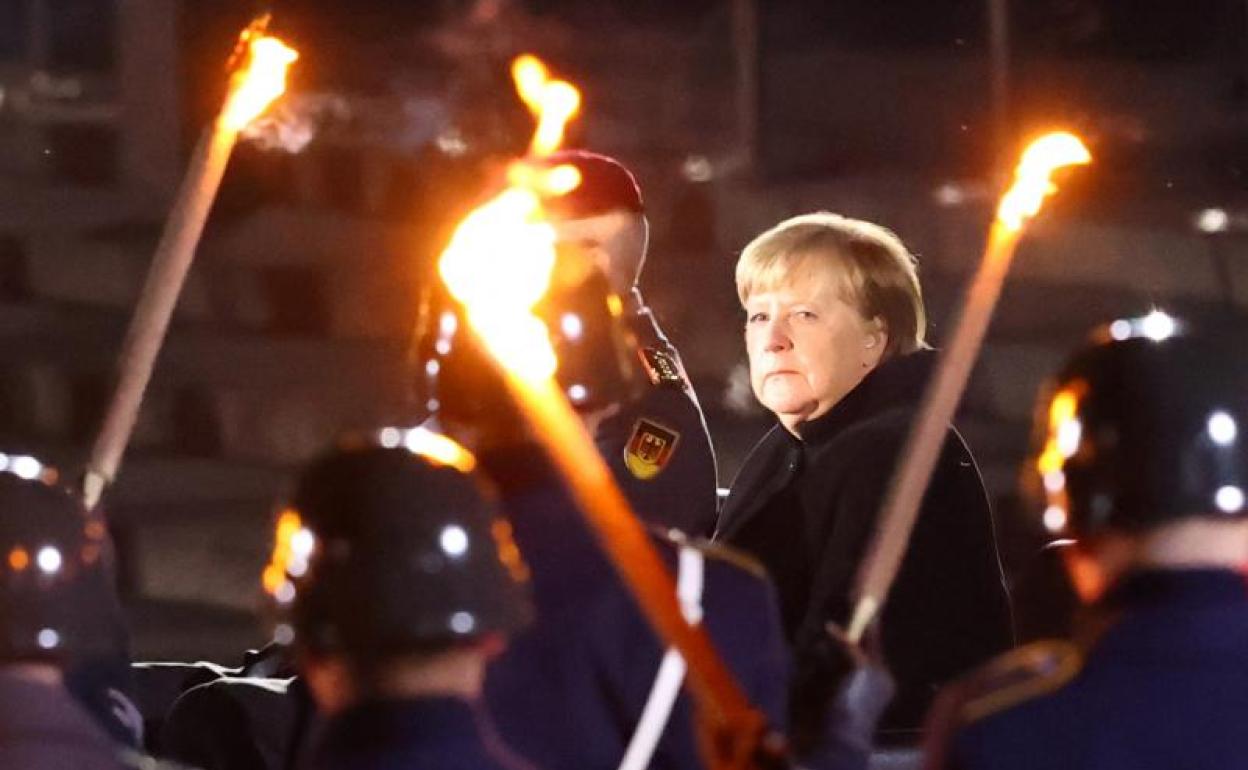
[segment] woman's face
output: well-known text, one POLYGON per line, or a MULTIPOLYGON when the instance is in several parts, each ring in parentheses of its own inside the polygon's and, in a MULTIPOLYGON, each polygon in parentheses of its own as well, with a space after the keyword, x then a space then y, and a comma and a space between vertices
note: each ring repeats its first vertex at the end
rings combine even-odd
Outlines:
POLYGON ((835 277, 810 269, 794 271, 793 279, 773 289, 753 293, 746 299, 746 340, 752 389, 757 399, 774 414, 789 431, 796 433, 796 425, 826 413, 859 383, 879 362, 888 338, 877 321, 863 319, 856 308, 839 297, 835 277))

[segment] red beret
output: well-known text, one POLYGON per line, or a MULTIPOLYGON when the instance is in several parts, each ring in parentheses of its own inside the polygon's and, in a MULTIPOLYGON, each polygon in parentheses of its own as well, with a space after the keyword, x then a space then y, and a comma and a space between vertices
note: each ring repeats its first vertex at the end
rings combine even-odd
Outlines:
POLYGON ((568 194, 549 199, 545 204, 546 209, 555 216, 566 219, 578 219, 620 210, 642 213, 644 208, 640 189, 633 174, 618 161, 607 156, 582 150, 563 150, 541 159, 541 164, 545 166, 572 165, 579 171, 581 176, 580 185, 568 194))

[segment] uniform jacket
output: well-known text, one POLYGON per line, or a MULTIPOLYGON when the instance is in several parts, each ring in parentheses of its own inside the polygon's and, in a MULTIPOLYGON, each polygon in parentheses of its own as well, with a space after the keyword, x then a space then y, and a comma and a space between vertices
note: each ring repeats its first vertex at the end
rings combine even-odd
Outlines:
POLYGON ((1248 765, 1248 596, 1243 575, 1228 570, 1148 571, 1131 576, 1114 591, 1100 612, 1118 617, 1083 654, 1068 645, 1031 645, 992 664, 942 695, 943 708, 938 709, 929 766, 975 770, 999 768, 1014 770, 1244 770, 1248 765))
POLYGON ((460 699, 447 697, 431 697, 411 700, 381 700, 362 703, 327 721, 306 767, 313 770, 531 770, 523 762, 501 747, 477 705, 460 699))
POLYGON ((642 350, 637 365, 644 383, 638 397, 621 405, 619 411, 601 422, 594 433, 595 442, 636 513, 649 524, 673 528, 695 536, 709 536, 714 525, 717 507, 717 470, 706 422, 677 352, 660 329, 649 308, 642 306, 632 312, 629 326, 642 350))
MULTIPOLYGON (((827 413, 802 425, 800 441, 778 424, 753 449, 735 480, 722 512, 716 539, 745 550, 763 563, 777 582, 787 638, 794 647, 800 688, 811 651, 826 622, 847 623, 856 573, 873 534, 877 516, 934 360, 934 353, 923 351, 886 361, 827 413)), ((1012 646, 1011 618, 986 494, 972 456, 952 427, 924 500, 902 567, 883 611, 881 626, 884 657, 899 690, 881 725, 886 730, 917 729, 938 685, 1012 646)))
POLYGON ((155 770, 162 766, 140 758, 115 742, 79 704, 62 688, 29 681, 7 673, 0 673, 0 768, 30 770, 122 770, 145 767, 155 770))
MULTIPOLYGON (((491 665, 486 681, 486 702, 506 744, 544 770, 614 770, 620 762, 659 669, 663 648, 562 488, 535 459, 479 455, 485 469, 498 482, 517 543, 531 571, 537 621, 512 639, 506 652, 491 665)), ((737 555, 711 553, 706 561, 703 621, 720 653, 748 696, 782 730, 788 667, 773 589, 757 569, 746 566, 737 555)), ((651 766, 656 770, 704 767, 697 750, 687 694, 681 693, 651 766)), ((678 550, 666 537, 654 541, 674 573, 678 550)))

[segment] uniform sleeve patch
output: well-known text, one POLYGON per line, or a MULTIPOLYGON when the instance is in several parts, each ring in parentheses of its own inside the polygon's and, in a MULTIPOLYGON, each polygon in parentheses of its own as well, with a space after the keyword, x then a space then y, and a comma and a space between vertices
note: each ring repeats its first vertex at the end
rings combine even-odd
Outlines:
POLYGON ((635 423, 629 439, 624 448, 624 462, 629 471, 639 480, 649 480, 655 477, 667 466, 680 439, 680 433, 648 418, 640 418, 635 423))

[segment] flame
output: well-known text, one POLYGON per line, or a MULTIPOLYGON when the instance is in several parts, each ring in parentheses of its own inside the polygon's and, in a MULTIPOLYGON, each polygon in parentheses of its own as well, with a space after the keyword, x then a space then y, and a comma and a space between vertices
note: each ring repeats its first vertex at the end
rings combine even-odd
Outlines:
POLYGON ((241 131, 252 121, 262 114, 270 104, 285 92, 287 68, 299 57, 298 52, 288 46, 278 38, 262 34, 265 22, 257 22, 248 27, 240 36, 240 46, 243 50, 243 64, 232 74, 230 92, 222 117, 225 126, 234 131, 241 131))
POLYGON ((282 590, 288 583, 288 575, 296 573, 302 574, 315 541, 310 531, 304 527, 302 519, 298 512, 289 508, 282 511, 278 518, 275 530, 274 545, 271 557, 262 574, 262 586, 267 593, 280 599, 282 590))
POLYGON ((1053 132, 1036 139, 1025 149, 1015 172, 1015 181, 1002 198, 997 213, 997 220, 1011 231, 1019 231, 1025 222, 1038 213, 1045 198, 1057 190, 1051 179, 1051 175, 1059 168, 1072 165, 1083 165, 1091 162, 1091 154, 1078 136, 1068 132, 1053 132))
POLYGON ((530 154, 538 157, 548 155, 561 145, 566 125, 579 111, 581 99, 579 91, 567 81, 551 79, 546 65, 534 55, 524 54, 515 59, 512 66, 512 76, 520 96, 538 121, 530 146, 530 154))
MULTIPOLYGON (((553 376, 558 363, 545 325, 532 310, 549 288, 556 259, 554 229, 545 219, 541 199, 569 193, 581 183, 579 171, 568 164, 549 167, 519 159, 510 164, 507 175, 508 188, 470 213, 458 225, 439 261, 439 274, 454 297, 463 304, 469 320, 489 351, 505 368, 526 381, 537 382, 553 376)), ((531 156, 544 157, 559 148, 567 122, 578 112, 580 97, 576 89, 565 81, 552 81, 545 65, 535 57, 527 55, 516 58, 512 70, 518 92, 538 121, 531 144, 531 156)))
POLYGON ((470 451, 451 438, 423 427, 417 427, 406 432, 402 441, 407 450, 438 465, 452 467, 464 473, 469 473, 476 467, 476 458, 470 451))

